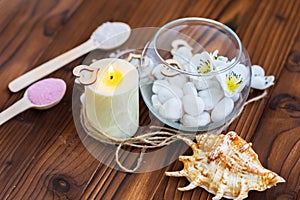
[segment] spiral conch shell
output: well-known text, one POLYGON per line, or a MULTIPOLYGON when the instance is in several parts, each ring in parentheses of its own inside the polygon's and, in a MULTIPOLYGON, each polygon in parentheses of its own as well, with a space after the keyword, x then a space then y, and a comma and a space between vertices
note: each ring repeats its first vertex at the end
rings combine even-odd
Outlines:
POLYGON ((199 186, 205 189, 216 196, 212 200, 217 200, 223 197, 230 199, 236 199, 240 200, 246 198, 250 190, 254 190, 263 191, 281 182, 285 182, 284 179, 275 173, 263 167, 258 159, 257 155, 251 147, 251 143, 248 143, 240 137, 234 132, 230 132, 225 135, 220 135, 206 134, 197 136, 197 144, 186 138, 181 138, 193 149, 193 156, 180 156, 179 159, 184 164, 184 168, 180 171, 172 172, 166 172, 166 176, 185 177, 190 181, 190 185, 177 189, 183 191, 191 190, 199 186))

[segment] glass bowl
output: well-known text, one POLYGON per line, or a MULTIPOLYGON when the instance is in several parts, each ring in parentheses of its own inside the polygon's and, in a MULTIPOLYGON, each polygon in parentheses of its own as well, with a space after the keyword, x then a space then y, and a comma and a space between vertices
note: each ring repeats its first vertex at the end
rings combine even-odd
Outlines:
POLYGON ((176 129, 187 131, 208 131, 222 126, 236 115, 240 111, 248 96, 250 88, 251 76, 250 60, 247 52, 242 46, 241 42, 235 32, 225 25, 219 22, 213 20, 202 18, 183 18, 168 23, 158 30, 152 40, 149 41, 145 47, 142 54, 141 65, 139 69, 140 77, 140 88, 143 99, 151 112, 162 122, 176 129))

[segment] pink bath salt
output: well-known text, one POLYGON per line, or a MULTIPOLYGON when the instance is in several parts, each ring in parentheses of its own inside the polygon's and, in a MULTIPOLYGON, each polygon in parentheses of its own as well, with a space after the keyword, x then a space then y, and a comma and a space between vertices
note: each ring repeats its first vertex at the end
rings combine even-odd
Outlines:
POLYGON ((35 105, 49 105, 60 100, 64 95, 66 90, 66 84, 62 79, 52 78, 48 78, 35 83, 31 86, 29 87, 27 91, 28 97, 31 103, 35 105))

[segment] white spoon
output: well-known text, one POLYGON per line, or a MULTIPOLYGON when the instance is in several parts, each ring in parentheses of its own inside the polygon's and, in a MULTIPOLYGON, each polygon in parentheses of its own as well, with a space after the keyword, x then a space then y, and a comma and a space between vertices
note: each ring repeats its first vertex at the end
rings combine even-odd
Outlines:
POLYGON ((32 83, 48 75, 81 56, 93 50, 97 49, 101 49, 106 50, 113 49, 121 45, 126 42, 130 35, 130 29, 129 25, 121 22, 106 22, 100 26, 94 31, 89 40, 51 60, 22 75, 9 83, 8 88, 13 92, 17 92, 26 87, 32 83))
POLYGON ((34 108, 42 110, 50 108, 54 106, 60 102, 64 95, 66 90, 66 83, 61 79, 52 78, 48 78, 37 82, 28 88, 24 94, 23 98, 18 101, 7 109, 0 113, 0 126, 7 121, 22 112, 30 108, 34 108))

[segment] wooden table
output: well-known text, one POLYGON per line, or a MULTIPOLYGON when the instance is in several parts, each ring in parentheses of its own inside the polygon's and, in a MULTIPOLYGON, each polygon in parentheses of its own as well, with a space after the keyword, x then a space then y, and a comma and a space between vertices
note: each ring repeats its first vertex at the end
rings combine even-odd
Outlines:
MULTIPOLYGON (((49 0, 1 0, 0 5, 0 105, 2 111, 22 97, 24 91, 14 94, 7 89, 8 83, 19 75, 85 41, 96 27, 106 21, 124 21, 134 28, 151 26, 158 27, 173 19, 190 16, 208 17, 224 23, 236 31, 250 55, 252 63, 264 66, 267 74, 274 74, 276 78, 275 86, 268 90, 268 97, 246 107, 239 119, 230 126, 230 130, 235 130, 246 140, 253 143, 253 147, 258 154, 263 165, 284 177, 286 182, 263 192, 250 191, 248 199, 258 200, 263 199, 300 199, 300 31, 300 0, 231 0, 211 1, 201 0, 197 1, 167 0, 110 0, 63 0, 59 1, 49 0)), ((85 148, 77 134, 72 117, 72 91, 74 79, 71 72, 73 67, 82 63, 84 56, 49 76, 63 78, 67 83, 67 92, 61 103, 55 107, 46 111, 29 110, 19 115, 0 127, 0 199, 211 199, 212 195, 200 188, 187 192, 180 192, 175 188, 189 184, 185 178, 170 178, 163 175, 165 171, 181 170, 182 164, 177 161, 160 170, 146 173, 132 174, 121 172, 107 167, 92 156, 85 148)))

